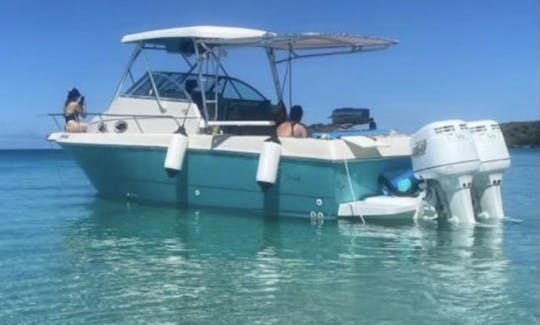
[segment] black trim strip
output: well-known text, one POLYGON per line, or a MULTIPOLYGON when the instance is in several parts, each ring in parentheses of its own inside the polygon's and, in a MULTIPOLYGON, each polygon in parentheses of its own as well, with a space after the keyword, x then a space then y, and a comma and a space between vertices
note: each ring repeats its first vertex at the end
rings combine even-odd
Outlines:
MULTIPOLYGON (((456 164, 458 163, 446 163, 448 164, 443 164, 422 169, 413 171, 415 172, 415 173, 431 169, 447 166, 456 164)), ((481 162, 478 160, 468 160, 466 161, 460 161, 459 163, 479 162, 481 162)))
POLYGON ((510 160, 510 158, 507 158, 503 159, 493 159, 485 161, 480 161, 483 163, 493 162, 498 161, 503 161, 510 160))

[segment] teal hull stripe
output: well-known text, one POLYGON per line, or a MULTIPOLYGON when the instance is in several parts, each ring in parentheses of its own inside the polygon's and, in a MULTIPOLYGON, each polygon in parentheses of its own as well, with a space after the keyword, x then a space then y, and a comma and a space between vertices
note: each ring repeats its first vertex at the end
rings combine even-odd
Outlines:
POLYGON ((258 160, 257 155, 247 153, 221 152, 212 152, 201 150, 188 150, 182 171, 175 177, 169 178, 163 167, 166 152, 166 148, 148 148, 121 146, 65 145, 66 150, 70 152, 84 171, 100 195, 115 198, 136 198, 140 201, 171 204, 182 206, 227 208, 262 212, 261 213, 309 217, 311 212, 322 213, 327 217, 335 217, 339 204, 379 193, 378 175, 387 169, 410 168, 410 159, 405 157, 347 160, 354 193, 357 197, 352 197, 344 162, 309 159, 294 159, 285 157, 281 159, 277 183, 264 191, 255 180, 258 160))

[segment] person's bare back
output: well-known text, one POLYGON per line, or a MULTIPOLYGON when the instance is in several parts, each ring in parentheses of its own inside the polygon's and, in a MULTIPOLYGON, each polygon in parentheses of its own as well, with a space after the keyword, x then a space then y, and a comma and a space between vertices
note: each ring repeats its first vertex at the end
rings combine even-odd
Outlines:
POLYGON ((282 123, 277 127, 276 132, 278 136, 283 137, 295 137, 300 138, 307 137, 308 135, 306 127, 300 122, 303 114, 303 110, 301 106, 296 105, 291 107, 289 118, 288 120, 282 123))
POLYGON ((278 126, 277 131, 276 131, 278 136, 283 137, 296 137, 300 138, 303 137, 307 137, 307 130, 305 126, 301 123, 299 122, 285 121, 278 126))

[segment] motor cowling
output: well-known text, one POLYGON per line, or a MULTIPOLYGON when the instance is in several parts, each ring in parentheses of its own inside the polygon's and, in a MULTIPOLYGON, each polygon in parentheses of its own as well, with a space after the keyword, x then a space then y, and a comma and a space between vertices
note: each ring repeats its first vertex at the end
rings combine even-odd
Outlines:
POLYGON ((442 192, 443 203, 449 213, 449 217, 457 218, 460 222, 475 223, 474 211, 471 199, 470 189, 472 185, 473 174, 479 170, 480 162, 474 141, 464 121, 458 120, 445 120, 431 123, 423 127, 411 136, 412 164, 415 175, 419 178, 425 180, 432 180, 426 184, 437 184, 437 190, 442 192))
POLYGON ((472 194, 476 204, 475 205, 477 214, 480 218, 497 219, 503 219, 504 213, 501 192, 502 175, 504 171, 510 167, 510 156, 503 135, 497 122, 492 120, 484 120, 480 121, 468 122, 467 126, 471 134, 477 150, 481 164, 478 172, 473 179, 472 194))

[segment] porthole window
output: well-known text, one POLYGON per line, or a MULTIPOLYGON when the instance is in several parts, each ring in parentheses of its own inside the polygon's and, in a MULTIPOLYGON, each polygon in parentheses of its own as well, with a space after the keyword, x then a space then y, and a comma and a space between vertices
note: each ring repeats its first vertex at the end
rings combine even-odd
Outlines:
POLYGON ((101 122, 100 123, 97 128, 97 129, 100 133, 104 133, 108 132, 107 127, 107 125, 105 123, 101 122))
POLYGON ((127 122, 123 120, 120 120, 116 122, 114 126, 114 129, 116 133, 122 133, 126 131, 128 127, 127 122))

